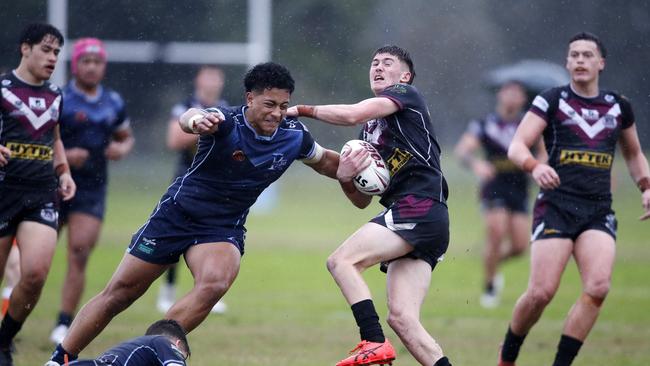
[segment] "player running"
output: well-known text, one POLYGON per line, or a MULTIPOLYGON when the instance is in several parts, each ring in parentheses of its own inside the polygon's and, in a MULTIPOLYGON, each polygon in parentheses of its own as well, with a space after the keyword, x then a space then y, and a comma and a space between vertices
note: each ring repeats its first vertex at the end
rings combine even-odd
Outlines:
POLYGON ((61 205, 61 226, 67 224, 68 228, 67 268, 61 292, 61 304, 56 324, 50 335, 50 340, 55 344, 60 343, 66 334, 83 293, 85 285, 85 273, 88 259, 98 240, 105 211, 108 177, 107 170, 108 160, 120 160, 130 152, 134 144, 134 140, 123 100, 118 93, 102 85, 106 70, 107 56, 103 43, 95 38, 81 38, 73 45, 71 63, 73 78, 63 90, 63 109, 60 122, 61 126, 61 137, 66 149, 66 154, 77 189, 75 197, 61 205))
MULTIPOLYGON (((328 259, 327 266, 349 304, 360 331, 361 341, 349 357, 339 362, 336 366, 345 366, 390 363, 396 356, 394 348, 384 336, 368 287, 360 272, 382 261, 382 270, 387 271, 388 322, 417 361, 426 366, 446 366, 450 364, 437 343, 426 331, 419 320, 420 309, 429 287, 432 271, 447 249, 449 238, 449 223, 446 202, 448 191, 440 166, 440 148, 436 139, 427 106, 418 90, 411 85, 415 76, 413 63, 408 52, 396 46, 385 46, 375 52, 369 69, 370 86, 375 96, 355 104, 343 105, 295 106, 289 114, 311 117, 336 125, 351 126, 364 124, 360 138, 374 145, 390 168, 391 180, 389 187, 381 196, 380 202, 387 209, 350 236, 328 259)), ((341 156, 337 176, 344 192, 355 206, 363 208, 370 204, 372 197, 360 193, 354 186, 352 180, 368 164, 367 153, 349 153, 341 156)))
POLYGON ((8 309, 0 326, 0 366, 12 365, 11 345, 12 341, 37 303, 51 265, 57 237, 58 211, 56 206, 58 190, 64 201, 72 198, 76 192, 60 137, 58 121, 61 114, 62 97, 59 88, 47 82, 54 71, 64 39, 58 29, 48 24, 30 24, 22 32, 19 40, 20 64, 16 69, 0 77, 0 266, 4 267, 15 236, 21 256, 21 276, 11 295, 8 309))
POLYGON ((72 324, 69 333, 52 355, 52 360, 62 364, 66 355, 72 360, 100 333, 113 317, 125 309, 145 292, 152 282, 183 255, 194 278, 194 287, 167 311, 166 318, 176 320, 188 332, 197 327, 232 284, 238 274, 241 257, 244 253, 245 223, 249 209, 264 189, 283 174, 294 161, 301 160, 320 174, 335 178, 339 155, 318 145, 300 121, 294 118, 285 118, 291 94, 294 89, 294 81, 286 67, 273 63, 255 65, 244 77, 246 104, 238 107, 202 110, 191 108, 182 115, 180 122, 182 129, 188 133, 200 134, 198 150, 191 167, 183 176, 177 178, 160 201, 148 220, 134 235, 127 252, 105 289, 82 308, 72 324))
POLYGON ((571 77, 569 85, 548 90, 537 96, 518 128, 508 153, 509 158, 519 167, 530 173, 540 188, 534 210, 530 277, 527 289, 516 303, 499 359, 499 366, 514 366, 523 341, 555 294, 568 260, 573 256, 578 267, 582 283, 582 292, 566 318, 553 366, 570 365, 596 321, 602 305, 610 288, 612 269, 615 259, 617 222, 611 207, 611 171, 616 144, 620 143, 622 153, 630 174, 642 193, 641 202, 645 212, 641 219, 650 218, 650 169, 640 146, 631 106, 628 100, 618 94, 599 87, 599 76, 605 67, 606 50, 600 39, 591 33, 579 33, 570 39, 566 65, 571 77), (548 153, 548 164, 537 161, 530 152, 530 147, 542 136, 548 153))

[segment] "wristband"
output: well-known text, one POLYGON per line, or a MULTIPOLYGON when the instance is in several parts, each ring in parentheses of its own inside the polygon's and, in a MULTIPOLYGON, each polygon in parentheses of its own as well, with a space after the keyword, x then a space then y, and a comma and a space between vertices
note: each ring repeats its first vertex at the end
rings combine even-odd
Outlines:
POLYGON ((197 122, 203 118, 204 116, 200 114, 196 114, 189 119, 187 124, 192 133, 197 134, 198 132, 195 127, 197 122))
POLYGON ((70 174, 70 169, 68 164, 62 162, 55 167, 55 174, 59 177, 64 174, 66 173, 70 174))
POLYGON ((643 177, 637 181, 637 186, 641 192, 642 193, 643 193, 647 190, 650 189, 650 177, 646 176, 644 177, 643 177))
POLYGON ((312 118, 316 118, 316 108, 315 106, 307 105, 298 105, 297 108, 299 116, 302 116, 312 118))
POLYGON ((539 161, 532 157, 527 157, 529 158, 526 158, 522 165, 522 170, 528 173, 532 173, 534 169, 539 163, 539 161))

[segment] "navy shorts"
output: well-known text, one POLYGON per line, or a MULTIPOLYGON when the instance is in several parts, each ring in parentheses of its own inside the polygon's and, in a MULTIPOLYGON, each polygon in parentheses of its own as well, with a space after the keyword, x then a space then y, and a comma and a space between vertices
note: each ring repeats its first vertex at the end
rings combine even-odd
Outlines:
MULTIPOLYGON (((433 271, 438 262, 442 260, 449 243, 449 223, 448 210, 446 205, 431 198, 426 198, 409 195, 398 199, 390 205, 387 209, 371 220, 371 222, 384 226, 398 235, 415 248, 404 257, 408 258, 421 259, 430 264, 433 271)), ((383 262, 380 269, 385 272, 389 262, 383 262)))
POLYGON ((242 256, 244 252, 245 230, 244 226, 236 227, 225 227, 212 223, 208 219, 198 222, 190 217, 185 210, 170 197, 165 195, 153 212, 148 220, 133 236, 127 252, 136 257, 150 263, 163 265, 177 263, 180 257, 193 245, 218 242, 229 242, 236 246, 242 256))
POLYGON ((56 199, 57 195, 56 190, 47 189, 41 190, 26 190, 4 187, 0 184, 0 237, 15 236, 19 223, 25 221, 31 221, 43 224, 51 227, 56 230, 58 227, 58 209, 56 203, 56 199))
POLYGON ((591 201, 565 195, 549 195, 541 192, 537 198, 533 212, 533 221, 531 241, 552 238, 567 238, 575 241, 580 234, 588 230, 600 230, 610 235, 616 240, 617 222, 614 212, 611 208, 611 201, 591 201))
POLYGON ((62 223, 67 222, 68 215, 74 212, 79 213, 84 213, 95 217, 102 221, 105 213, 106 191, 106 186, 91 190, 85 189, 78 189, 74 197, 70 201, 61 201, 60 218, 62 223))
POLYGON ((480 192, 481 206, 483 210, 487 210, 497 208, 504 208, 513 213, 528 213, 528 189, 527 185, 522 185, 508 184, 496 181, 492 181, 483 185, 480 192))

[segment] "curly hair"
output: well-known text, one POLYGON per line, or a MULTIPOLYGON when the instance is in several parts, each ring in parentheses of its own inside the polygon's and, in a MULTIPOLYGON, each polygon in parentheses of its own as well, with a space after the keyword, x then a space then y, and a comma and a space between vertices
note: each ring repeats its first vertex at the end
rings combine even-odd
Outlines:
POLYGON ((271 62, 257 64, 245 74, 244 80, 244 84, 246 92, 262 92, 266 89, 276 88, 281 89, 288 90, 290 94, 294 92, 294 86, 295 82, 287 68, 279 64, 271 62))

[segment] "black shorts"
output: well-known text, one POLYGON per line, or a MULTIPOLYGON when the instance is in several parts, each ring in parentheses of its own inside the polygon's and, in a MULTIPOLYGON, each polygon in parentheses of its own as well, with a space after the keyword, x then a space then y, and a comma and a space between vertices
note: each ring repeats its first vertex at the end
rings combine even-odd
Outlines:
POLYGON ((580 234, 588 230, 600 230, 610 235, 616 240, 617 222, 614 212, 611 208, 611 201, 592 201, 566 195, 550 195, 546 193, 540 193, 537 198, 533 213, 533 221, 531 241, 552 238, 567 238, 575 241, 580 234))
POLYGON ((58 209, 56 203, 56 190, 47 189, 39 190, 27 190, 4 187, 0 184, 0 237, 15 236, 19 223, 25 221, 34 221, 51 227, 56 230, 58 227, 58 209))
POLYGON ((504 208, 514 213, 528 213, 528 186, 524 184, 509 184, 498 181, 492 181, 481 186, 480 194, 481 206, 483 210, 487 210, 497 208, 504 208))
POLYGON ((86 189, 78 189, 74 197, 68 201, 62 201, 60 204, 60 221, 63 223, 67 222, 68 215, 74 212, 87 214, 95 217, 102 221, 104 217, 106 197, 106 187, 104 186, 97 189, 90 190, 86 189))
MULTIPOLYGON (((431 198, 425 198, 409 195, 398 199, 385 210, 370 221, 383 226, 394 232, 415 248, 403 257, 421 259, 430 264, 433 271, 438 262, 442 260, 449 243, 449 223, 448 210, 446 205, 431 198)), ((388 262, 383 262, 380 269, 386 273, 388 262)))

